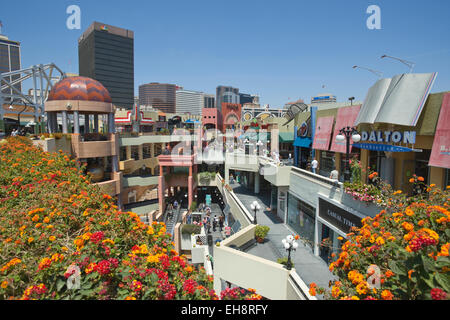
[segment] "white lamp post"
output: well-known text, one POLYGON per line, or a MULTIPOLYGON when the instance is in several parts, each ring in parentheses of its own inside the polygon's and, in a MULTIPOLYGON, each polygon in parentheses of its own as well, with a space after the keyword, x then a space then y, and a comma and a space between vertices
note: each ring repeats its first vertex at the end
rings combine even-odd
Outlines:
POLYGON ((289 270, 293 269, 292 268, 292 264, 290 256, 291 255, 291 251, 294 250, 294 251, 298 248, 298 244, 297 242, 292 235, 288 235, 285 239, 282 240, 282 243, 284 247, 288 253, 288 260, 286 264, 286 268, 289 270))
POLYGON ((250 206, 250 207, 254 212, 254 224, 257 224, 257 211, 261 209, 261 207, 257 201, 253 201, 253 202, 250 206))

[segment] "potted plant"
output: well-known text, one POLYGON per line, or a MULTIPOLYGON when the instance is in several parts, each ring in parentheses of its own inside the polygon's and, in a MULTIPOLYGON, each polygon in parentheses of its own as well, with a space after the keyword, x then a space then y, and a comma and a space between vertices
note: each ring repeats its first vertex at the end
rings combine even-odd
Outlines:
POLYGON ((265 238, 267 235, 270 229, 268 226, 262 226, 258 225, 255 230, 255 238, 259 243, 263 243, 265 238))
MULTIPOLYGON (((284 258, 279 258, 277 259, 277 263, 279 263, 285 266, 287 265, 288 258, 286 257, 282 257, 284 258)), ((292 262, 291 260, 291 262, 292 266, 290 267, 294 268, 294 264, 292 262)))

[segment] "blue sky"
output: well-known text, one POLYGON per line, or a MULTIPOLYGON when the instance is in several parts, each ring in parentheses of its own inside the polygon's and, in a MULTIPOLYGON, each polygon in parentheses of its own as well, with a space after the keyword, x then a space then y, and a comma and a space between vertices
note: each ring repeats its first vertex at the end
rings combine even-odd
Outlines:
POLYGON ((141 84, 151 82, 175 83, 187 89, 214 93, 217 85, 230 85, 240 88, 240 92, 260 94, 262 104, 268 104, 272 107, 282 107, 286 101, 301 98, 308 102, 312 96, 322 92, 334 93, 341 102, 354 95, 357 100, 363 100, 369 87, 378 79, 368 71, 351 69, 354 64, 384 72, 384 78, 408 71, 407 66, 393 60, 379 58, 385 54, 416 62, 416 73, 439 72, 432 92, 450 91, 450 19, 450 0, 418 0, 314 0, 277 1, 229 0, 154 1, 150 0, 106 1, 102 0, 86 1, 47 0, 43 1, 5 1, 1 6, 0 19, 3 23, 3 31, 10 39, 22 42, 22 66, 27 67, 34 64, 53 62, 65 71, 78 73, 78 58, 77 39, 94 20, 135 31, 135 93, 141 84), (81 7, 81 30, 66 29, 66 8, 73 3, 81 7), (381 30, 370 30, 366 27, 367 7, 374 4, 381 8, 381 30))

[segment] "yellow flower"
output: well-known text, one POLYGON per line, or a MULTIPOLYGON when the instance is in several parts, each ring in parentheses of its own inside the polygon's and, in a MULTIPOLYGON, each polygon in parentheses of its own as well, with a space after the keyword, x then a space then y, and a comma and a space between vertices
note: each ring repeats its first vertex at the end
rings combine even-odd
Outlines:
POLYGON ((367 293, 368 291, 368 287, 366 282, 361 282, 357 285, 356 289, 358 293, 358 294, 362 295, 367 293))
POLYGON ((56 240, 56 237, 54 236, 50 236, 49 238, 49 242, 50 241, 52 242, 56 240))
POLYGON ((8 283, 6 280, 1 283, 1 288, 5 289, 6 287, 7 289, 8 283))
POLYGON ((49 217, 45 217, 43 221, 45 223, 49 223, 50 221, 49 217))
POLYGON ((29 237, 28 239, 28 243, 30 243, 34 241, 34 238, 33 237, 29 237))
POLYGON ((376 240, 377 245, 383 245, 385 242, 383 238, 382 237, 378 237, 376 240))
POLYGON ((136 298, 131 296, 128 296, 124 299, 127 300, 136 300, 136 298))
POLYGON ((150 263, 157 263, 159 262, 159 258, 155 255, 149 255, 147 258, 147 262, 150 263))

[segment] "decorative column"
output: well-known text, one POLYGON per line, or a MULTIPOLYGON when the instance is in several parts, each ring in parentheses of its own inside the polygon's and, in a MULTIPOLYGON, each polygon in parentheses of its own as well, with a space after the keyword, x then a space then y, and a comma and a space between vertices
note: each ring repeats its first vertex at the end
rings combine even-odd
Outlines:
POLYGON ((67 111, 63 110, 62 113, 62 129, 63 133, 67 134, 68 132, 68 125, 67 121, 68 123, 67 111))
POLYGON ((193 189, 194 183, 192 173, 192 165, 189 169, 188 186, 188 210, 190 209, 193 199, 193 189))
POLYGON ((131 146, 126 146, 126 160, 130 160, 131 158, 131 146))
POLYGON ((160 172, 158 188, 158 199, 160 212, 164 213, 165 209, 165 196, 164 198, 165 192, 165 183, 163 173, 163 168, 164 167, 160 166, 160 172))
POLYGON ((139 145, 138 146, 138 157, 139 159, 137 160, 143 160, 143 145, 141 144, 139 145))
POLYGON ((98 122, 99 122, 98 118, 98 114, 94 114, 94 131, 95 133, 99 133, 99 126, 98 122))
MULTIPOLYGON (((299 167, 300 167, 299 162, 299 151, 300 147, 298 147, 294 146, 294 166, 299 167)), ((297 126, 294 126, 294 143, 297 138, 298 128, 297 126)))
POLYGON ((255 172, 254 175, 255 176, 254 183, 254 192, 255 194, 259 194, 260 190, 260 177, 259 172, 255 172))
POLYGON ((80 130, 79 117, 79 111, 74 111, 74 115, 73 113, 74 119, 74 133, 76 134, 80 134, 80 130))

